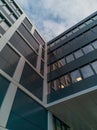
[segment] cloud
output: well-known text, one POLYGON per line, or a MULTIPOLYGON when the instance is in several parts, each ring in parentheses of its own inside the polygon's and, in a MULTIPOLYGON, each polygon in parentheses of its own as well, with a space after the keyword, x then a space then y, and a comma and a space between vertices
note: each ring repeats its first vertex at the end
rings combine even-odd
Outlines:
POLYGON ((72 26, 92 13, 97 10, 97 0, 63 0, 29 0, 17 0, 20 5, 21 5, 23 9, 30 18, 34 24, 35 24, 38 29, 47 40, 47 41, 51 39, 64 31, 68 28, 72 26))
POLYGON ((63 22, 59 23, 55 22, 57 21, 49 20, 45 20, 47 21, 43 21, 43 29, 44 27, 43 31, 47 40, 51 40, 49 39, 53 38, 61 33, 65 30, 65 26, 63 22), (49 28, 48 29, 48 27, 49 27, 49 28))

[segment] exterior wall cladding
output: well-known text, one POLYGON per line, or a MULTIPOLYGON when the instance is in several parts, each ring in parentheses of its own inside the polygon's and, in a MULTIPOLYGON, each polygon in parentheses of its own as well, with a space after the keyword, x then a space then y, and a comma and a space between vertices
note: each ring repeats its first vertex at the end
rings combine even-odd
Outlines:
POLYGON ((46 44, 46 43, 41 36, 38 31, 30 21, 23 11, 15 1, 11 0, 0 0, 0 130, 97 130, 97 66, 97 12, 91 15, 63 33, 58 36, 46 44))

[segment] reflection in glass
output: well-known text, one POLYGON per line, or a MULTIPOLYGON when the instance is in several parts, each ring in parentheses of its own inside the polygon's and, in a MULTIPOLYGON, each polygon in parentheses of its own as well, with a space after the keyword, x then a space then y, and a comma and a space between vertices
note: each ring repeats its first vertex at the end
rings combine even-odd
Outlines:
POLYGON ((79 50, 75 52, 74 53, 76 59, 82 56, 83 56, 83 52, 80 50, 79 50))
POLYGON ((11 76, 13 76, 14 71, 15 71, 17 65, 20 57, 9 45, 6 45, 0 53, 0 69, 1 69, 11 76))
POLYGON ((66 59, 67 63, 68 63, 74 60, 73 54, 71 54, 67 56, 66 55, 66 59))
POLYGON ((87 65, 81 68, 81 70, 82 74, 84 78, 87 78, 93 75, 94 75, 92 68, 91 69, 90 65, 87 65))
POLYGON ((97 73, 97 61, 93 62, 91 64, 95 72, 97 73))
POLYGON ((76 70, 70 73, 72 81, 72 83, 78 82, 78 81, 82 80, 82 78, 79 72, 79 70, 76 70))
POLYGON ((95 49, 97 49, 97 40, 92 43, 92 44, 95 49))
POLYGON ((20 82, 24 87, 37 97, 42 100, 43 92, 43 80, 30 66, 26 63, 24 67, 23 72, 21 77, 20 82))
POLYGON ((88 45, 84 47, 83 50, 85 54, 86 54, 94 50, 92 46, 90 45, 88 45))

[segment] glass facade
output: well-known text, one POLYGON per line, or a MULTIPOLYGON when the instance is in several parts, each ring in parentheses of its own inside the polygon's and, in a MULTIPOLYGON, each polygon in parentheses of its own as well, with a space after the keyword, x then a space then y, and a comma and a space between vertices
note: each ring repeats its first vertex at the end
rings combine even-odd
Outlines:
POLYGON ((11 37, 10 42, 23 56, 35 67, 36 67, 37 58, 37 54, 33 51, 35 50, 32 50, 32 49, 26 42, 19 34, 20 33, 15 32, 13 36, 11 37))
POLYGON ((18 29, 19 31, 29 43, 38 53, 39 45, 38 43, 32 35, 26 28, 22 23, 18 29))
MULTIPOLYGON (((68 55, 63 57, 52 64, 50 64, 49 69, 50 67, 50 72, 55 70, 65 65, 66 64, 67 64, 76 60, 82 57, 83 57, 91 52, 92 52, 97 49, 97 40, 96 40, 92 42, 91 42, 83 47, 82 47, 79 49, 73 52, 70 52, 72 53, 68 55), (61 65, 57 63, 59 63, 60 63, 61 60, 61 65), (56 65, 57 64, 57 67, 53 67, 56 65)), ((57 54, 55 54, 55 51, 51 53, 54 54, 53 58, 51 54, 49 54, 48 58, 51 59, 47 61, 50 61, 52 59, 57 59, 57 54)), ((62 52, 64 51, 62 50, 61 50, 62 52)))
MULTIPOLYGON (((0 47, 0 107, 6 107, 6 102, 7 96, 12 97, 8 106, 11 111, 10 112, 6 111, 6 116, 8 113, 9 117, 3 120, 7 121, 6 129, 13 130, 48 130, 47 126, 50 115, 46 109, 49 105, 48 104, 56 100, 56 101, 63 98, 67 97, 95 86, 97 85, 96 78, 97 80, 97 12, 90 17, 87 18, 76 25, 72 27, 48 43, 48 50, 46 50, 46 44, 36 28, 32 25, 30 21, 18 6, 15 1, 11 0, 0 0, 0 7, 1 11, 0 14, 0 39, 1 42, 0 47), (48 77, 44 77, 47 73, 43 70, 46 70, 46 62, 48 59, 48 77), (13 87, 13 93, 11 93, 11 87, 13 87), (9 87, 10 82, 13 86, 9 87), (46 53, 48 53, 48 57, 46 57, 46 53), (47 85, 48 83, 48 88, 45 88, 47 85), (45 100, 47 99, 47 104, 46 104, 45 100), (48 94, 46 90, 47 90, 48 89, 48 94), (4 100, 4 104, 2 104, 4 100)), ((69 126, 62 121, 56 117, 58 117, 57 112, 57 107, 55 112, 53 112, 57 115, 52 117, 53 125, 53 130, 70 130, 69 126)), ((61 104, 56 104, 52 109, 51 115, 52 114, 54 107, 61 104)), ((0 128, 5 128, 1 123, 0 128)), ((65 117, 64 120, 67 118, 69 117, 65 117)), ((66 107, 68 108, 68 104, 66 107)))
POLYGON ((13 76, 14 72, 19 61, 20 57, 9 45, 6 45, 0 53, 0 69, 1 69, 11 76, 13 76))
POLYGON ((53 117, 53 130, 70 130, 70 127, 60 120, 54 116, 53 117))
POLYGON ((30 66, 26 63, 24 67, 22 75, 20 80, 20 84, 21 84, 28 90, 37 97, 42 100, 43 92, 43 80, 30 66))
POLYGON ((0 107, 1 107, 3 100, 7 91, 8 87, 10 83, 10 82, 1 75, 0 76, 0 107))
POLYGON ((27 95, 22 91, 18 89, 16 94, 14 102, 12 108, 7 124, 6 128, 7 127, 10 130, 47 130, 47 110, 34 100, 30 97, 27 95))

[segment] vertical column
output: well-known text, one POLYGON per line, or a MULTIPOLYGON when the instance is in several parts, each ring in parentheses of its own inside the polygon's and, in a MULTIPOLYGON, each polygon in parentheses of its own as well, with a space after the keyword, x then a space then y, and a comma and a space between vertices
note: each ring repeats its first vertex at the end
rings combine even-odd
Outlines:
POLYGON ((52 115, 49 111, 48 113, 48 130, 53 130, 53 124, 52 115))
POLYGON ((43 91, 43 101, 46 106, 47 102, 47 93, 48 93, 47 89, 48 91, 47 86, 47 45, 45 45, 46 49, 45 47, 45 56, 44 60, 45 58, 44 69, 44 78, 43 91))
MULTIPOLYGON (((0 111, 0 127, 1 125, 4 129, 5 128, 7 123, 8 119, 12 106, 15 96, 17 89, 18 86, 14 85, 16 84, 11 83, 10 84, 5 97, 2 104, 0 111)), ((18 64, 15 72, 13 78, 18 82, 20 79, 23 69, 25 62, 24 58, 22 56, 18 64)))

